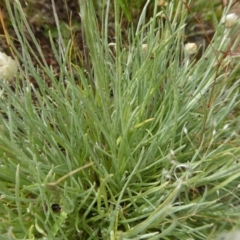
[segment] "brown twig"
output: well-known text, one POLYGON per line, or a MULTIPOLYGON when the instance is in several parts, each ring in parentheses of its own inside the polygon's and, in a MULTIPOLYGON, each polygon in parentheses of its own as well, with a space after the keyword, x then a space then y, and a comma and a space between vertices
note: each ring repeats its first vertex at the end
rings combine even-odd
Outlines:
MULTIPOLYGON (((207 101, 207 108, 206 113, 203 120, 203 125, 202 130, 200 136, 200 145, 202 144, 204 133, 206 129, 206 124, 210 108, 211 108, 213 101, 213 96, 217 79, 217 78, 219 74, 219 70, 222 62, 224 58, 224 55, 219 58, 218 51, 214 49, 213 44, 212 46, 211 41, 201 21, 193 14, 193 16, 194 18, 201 28, 207 40, 209 45, 212 49, 216 58, 217 62, 215 75, 214 79, 210 93, 209 99, 207 101)), ((182 1, 185 6, 186 9, 191 13, 193 13, 190 7, 186 2, 182 1)), ((235 1, 234 5, 236 3, 235 1)))
POLYGON ((2 11, 0 8, 0 19, 1 25, 3 29, 4 35, 8 46, 11 52, 13 57, 15 56, 14 52, 11 46, 10 36, 9 35, 5 25, 3 16, 2 11))
POLYGON ((62 181, 68 177, 80 171, 93 165, 93 163, 91 162, 87 164, 72 171, 60 178, 56 181, 51 183, 47 183, 47 186, 53 187, 57 185, 62 181))

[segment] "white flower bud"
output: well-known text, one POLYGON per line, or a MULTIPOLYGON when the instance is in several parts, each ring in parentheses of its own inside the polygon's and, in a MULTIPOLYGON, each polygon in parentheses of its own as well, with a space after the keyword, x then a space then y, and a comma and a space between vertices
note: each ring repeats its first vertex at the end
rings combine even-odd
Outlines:
POLYGON ((18 69, 18 65, 17 61, 12 59, 12 58, 8 56, 4 53, 0 52, 0 79, 2 79, 7 80, 12 78, 17 75, 16 74, 18 69))
POLYGON ((228 14, 225 18, 225 27, 230 28, 235 24, 238 18, 238 17, 235 13, 232 13, 228 14))
POLYGON ((240 238, 240 231, 231 231, 233 232, 223 233, 218 237, 218 240, 239 240, 240 238))
POLYGON ((185 45, 185 51, 187 55, 192 55, 196 53, 197 51, 197 44, 195 43, 188 43, 186 44, 185 45))
POLYGON ((158 6, 167 6, 168 2, 165 0, 158 0, 158 6))
POLYGON ((145 52, 143 53, 147 52, 148 45, 146 44, 142 44, 142 47, 141 45, 142 52, 145 52))
POLYGON ((185 126, 183 129, 183 130, 185 134, 188 134, 188 130, 185 126))

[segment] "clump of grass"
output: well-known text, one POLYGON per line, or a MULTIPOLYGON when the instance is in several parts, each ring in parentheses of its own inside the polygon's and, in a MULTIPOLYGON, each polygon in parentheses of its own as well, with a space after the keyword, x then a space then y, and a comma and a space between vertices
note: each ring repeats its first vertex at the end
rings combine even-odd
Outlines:
POLYGON ((54 43, 49 32, 53 51, 61 71, 57 76, 51 67, 47 64, 37 41, 32 33, 20 4, 17 0, 12 4, 5 0, 12 23, 22 48, 22 52, 14 51, 23 66, 12 87, 4 81, 0 82, 2 93, 0 105, 1 112, 0 125, 2 133, 0 137, 0 187, 1 191, 0 206, 1 217, 0 232, 7 239, 180 239, 213 239, 216 233, 239 225, 239 133, 238 116, 235 110, 239 102, 238 89, 239 81, 236 76, 238 65, 232 65, 222 56, 227 44, 223 25, 219 25, 212 43, 206 50, 198 63, 184 53, 184 27, 187 11, 185 4, 171 2, 164 8, 162 14, 157 12, 157 3, 151 20, 145 23, 146 7, 144 8, 136 30, 129 30, 129 46, 125 46, 120 34, 119 5, 115 0, 115 21, 116 49, 111 51, 108 45, 108 23, 107 19, 110 1, 107 1, 105 17, 99 30, 92 1, 79 0, 81 19, 89 55, 88 70, 71 62, 72 50, 72 42, 65 44, 59 31, 59 40, 54 43), (35 45, 34 52, 24 34, 26 28, 30 34, 35 45), (50 87, 45 84, 46 79, 51 83, 50 87), (34 66, 33 59, 38 62, 38 66, 34 66), (31 84, 30 79, 34 79, 35 85, 31 84))

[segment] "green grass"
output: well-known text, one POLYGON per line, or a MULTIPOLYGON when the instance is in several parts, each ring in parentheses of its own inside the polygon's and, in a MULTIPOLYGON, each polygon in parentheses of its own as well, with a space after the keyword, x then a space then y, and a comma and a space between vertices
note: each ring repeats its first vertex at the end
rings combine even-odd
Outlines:
MULTIPOLYGON (((72 62, 72 55, 77 57, 81 53, 73 51, 72 42, 65 43, 62 39, 60 30, 58 40, 54 41, 49 33, 54 54, 60 68, 59 74, 55 74, 52 68, 46 62, 39 45, 30 29, 21 6, 17 1, 12 5, 6 0, 10 18, 22 48, 22 52, 14 50, 22 66, 14 84, 4 81, 0 82, 2 92, 0 106, 1 111, 0 126, 2 133, 0 137, 0 216, 0 233, 6 239, 117 239, 121 240, 136 239, 214 239, 219 232, 239 227, 239 183, 240 177, 239 166, 239 119, 237 107, 239 103, 239 81, 236 76, 240 66, 232 59, 223 59, 221 51, 226 50, 227 36, 223 25, 219 24, 212 44, 207 48, 199 61, 188 59, 184 52, 184 25, 188 12, 180 0, 178 4, 171 3, 163 10, 168 18, 157 18, 157 5, 152 18, 146 24, 145 19, 146 8, 142 12, 137 29, 129 29, 129 38, 127 46, 121 35, 119 10, 121 6, 115 1, 115 19, 116 51, 108 46, 108 21, 103 21, 99 30, 92 1, 79 0, 81 18, 89 54, 88 70, 72 62), (27 29, 35 44, 34 51, 24 33, 27 29), (142 50, 142 43, 148 43, 147 51, 142 50), (33 63, 33 59, 38 62, 38 67, 33 63), (30 83, 33 78, 36 84, 30 83)), ((106 6, 106 17, 109 14, 106 6)))

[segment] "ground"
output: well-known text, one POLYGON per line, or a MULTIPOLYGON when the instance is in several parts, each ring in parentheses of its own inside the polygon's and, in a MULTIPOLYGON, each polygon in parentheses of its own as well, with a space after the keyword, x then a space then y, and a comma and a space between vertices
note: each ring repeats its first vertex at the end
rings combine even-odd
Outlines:
MULTIPOLYGON (((41 1, 32 0, 26 1, 20 0, 23 9, 26 13, 27 18, 35 35, 41 46, 46 58, 47 62, 52 65, 56 65, 50 44, 48 35, 50 30, 54 38, 57 37, 57 33, 51 0, 39 0, 41 1)), ((77 0, 60 0, 55 3, 55 7, 62 31, 64 37, 66 41, 70 38, 74 38, 75 44, 82 52, 84 49, 84 40, 81 29, 81 20, 79 14, 79 6, 77 0)), ((208 42, 207 38, 212 36, 214 32, 214 28, 211 17, 211 10, 206 12, 202 3, 203 1, 199 1, 199 3, 193 5, 190 9, 191 13, 188 22, 186 33, 186 41, 195 41, 200 44, 208 42)), ((0 3, 5 26, 11 37, 14 38, 15 34, 10 22, 9 19, 4 1, 0 3)), ((144 4, 144 1, 138 1, 138 6, 130 2, 132 7, 131 11, 133 22, 135 25, 144 4)), ((8 54, 10 54, 9 48, 5 40, 3 28, 0 25, 0 50, 8 54)), ((114 14, 112 10, 109 20, 109 39, 110 41, 114 39, 114 32, 113 28, 114 14)), ((221 12, 222 7, 220 0, 214 0, 214 6, 215 10, 221 12)), ((126 18, 123 21, 123 33, 129 24, 126 18)), ((151 17, 152 12, 150 7, 148 17, 151 17)), ((239 11, 235 4, 233 11, 239 11)), ((101 15, 99 11, 98 18, 100 21, 101 15)), ((99 8, 97 1, 96 2, 96 8, 99 8)), ((18 44, 15 40, 15 45, 18 46, 18 44)), ((31 39, 29 35, 29 40, 31 43, 31 39)))

